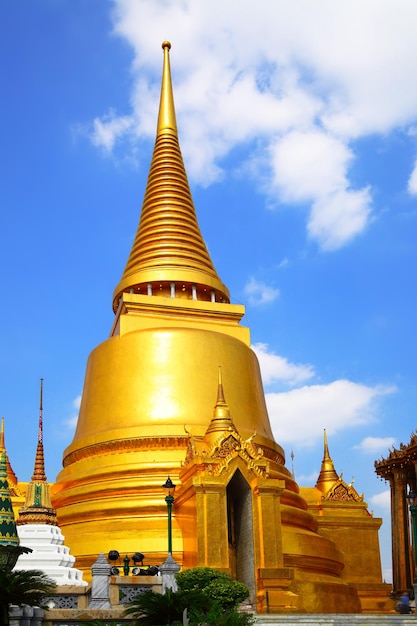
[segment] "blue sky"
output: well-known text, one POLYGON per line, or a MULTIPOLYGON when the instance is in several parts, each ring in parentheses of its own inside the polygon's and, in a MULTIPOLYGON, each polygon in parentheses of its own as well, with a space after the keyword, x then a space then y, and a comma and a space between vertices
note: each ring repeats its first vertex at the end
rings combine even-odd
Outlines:
POLYGON ((35 455, 40 378, 44 377, 44 433, 47 477, 53 481, 60 468, 63 449, 71 442, 88 353, 108 336, 112 322, 112 292, 122 273, 137 226, 155 135, 162 62, 162 40, 172 41, 171 60, 180 142, 202 231, 218 273, 230 289, 232 302, 246 304, 245 324, 251 328, 251 338, 261 364, 270 417, 276 439, 286 449, 288 466, 293 449, 295 475, 301 485, 313 485, 320 469, 325 427, 336 469, 364 495, 371 511, 385 520, 381 534, 384 574, 390 580, 389 510, 388 487, 374 475, 373 460, 387 455, 389 447, 407 441, 415 428, 417 343, 415 330, 417 246, 417 39, 415 35, 417 5, 410 1, 244 1, 76 0, 13 0, 0 6, 1 216, 0 276, 2 291, 0 350, 0 414, 5 416, 7 446, 12 465, 20 480, 30 480, 35 455))

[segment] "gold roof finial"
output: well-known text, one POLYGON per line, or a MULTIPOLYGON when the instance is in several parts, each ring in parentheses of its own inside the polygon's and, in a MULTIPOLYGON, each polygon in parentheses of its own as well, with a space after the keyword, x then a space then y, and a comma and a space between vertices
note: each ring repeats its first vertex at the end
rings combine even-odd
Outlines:
POLYGON ((165 40, 162 44, 162 48, 164 52, 164 61, 162 79, 159 114, 158 113, 157 135, 165 131, 171 132, 177 136, 177 128, 175 111, 170 66, 169 51, 171 48, 171 43, 165 40))
POLYGON ((335 470, 333 461, 330 456, 329 451, 327 439, 326 429, 324 429, 324 452, 321 467, 320 473, 316 483, 316 488, 325 493, 330 489, 339 478, 338 474, 335 470))
POLYGON ((218 276, 208 252, 199 227, 179 144, 178 138, 169 57, 170 43, 165 41, 162 45, 164 56, 161 91, 156 140, 138 229, 123 275, 113 294, 113 311, 117 311, 122 294, 130 293, 148 296, 163 295, 171 297, 229 303, 229 292, 218 276))
POLYGON ((229 407, 225 399, 222 380, 222 371, 220 365, 218 368, 218 381, 217 400, 215 405, 212 419, 206 432, 206 435, 213 433, 218 433, 223 432, 231 428, 234 428, 233 422, 231 416, 229 407))

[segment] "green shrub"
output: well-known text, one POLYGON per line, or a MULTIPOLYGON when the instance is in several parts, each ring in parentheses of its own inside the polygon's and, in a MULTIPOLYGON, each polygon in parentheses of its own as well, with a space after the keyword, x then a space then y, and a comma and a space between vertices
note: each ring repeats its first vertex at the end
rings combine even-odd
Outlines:
POLYGON ((249 596, 249 589, 241 582, 232 580, 230 576, 213 568, 205 567, 195 567, 178 573, 176 577, 179 590, 184 591, 199 591, 205 593, 211 600, 216 602, 224 611, 228 611, 236 607, 245 599, 249 596))

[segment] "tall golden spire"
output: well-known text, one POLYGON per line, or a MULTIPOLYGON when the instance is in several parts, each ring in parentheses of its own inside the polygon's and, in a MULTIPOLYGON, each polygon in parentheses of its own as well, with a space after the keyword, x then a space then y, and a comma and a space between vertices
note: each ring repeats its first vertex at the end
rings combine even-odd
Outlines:
POLYGON ((156 140, 138 230, 122 277, 113 294, 113 308, 116 312, 122 292, 138 293, 144 295, 161 295, 170 297, 221 302, 229 302, 229 292, 218 276, 210 257, 200 231, 178 140, 169 57, 170 43, 165 41, 162 45, 164 58, 161 93, 156 140))
POLYGON ((34 470, 31 481, 28 487, 24 506, 19 511, 18 518, 16 522, 19 525, 36 523, 41 524, 58 525, 56 511, 52 506, 49 486, 47 482, 45 471, 43 441, 43 378, 40 381, 40 405, 38 435, 37 447, 34 466, 34 470))
POLYGON ((325 493, 330 489, 339 478, 339 477, 335 470, 333 461, 330 456, 328 446, 327 438, 326 429, 324 429, 324 452, 321 467, 320 473, 316 483, 316 488, 325 493))

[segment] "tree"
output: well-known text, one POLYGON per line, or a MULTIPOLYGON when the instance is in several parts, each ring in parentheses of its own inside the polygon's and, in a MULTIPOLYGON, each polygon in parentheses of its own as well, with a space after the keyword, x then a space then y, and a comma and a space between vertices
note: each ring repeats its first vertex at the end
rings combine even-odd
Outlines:
POLYGON ((209 567, 195 567, 178 573, 176 577, 177 584, 180 591, 199 591, 205 593, 211 600, 216 602, 225 612, 234 609, 244 600, 249 596, 249 591, 246 585, 241 582, 232 579, 228 574, 209 567))
POLYGON ((183 613, 186 608, 188 611, 188 616, 191 622, 193 611, 197 612, 199 616, 208 612, 211 607, 210 599, 204 594, 198 591, 182 591, 174 592, 170 589, 167 589, 165 594, 156 593, 151 590, 146 591, 137 595, 128 606, 125 611, 125 615, 130 615, 138 626, 161 626, 173 624, 177 622, 183 624, 183 613))
POLYGON ((0 626, 8 626, 9 622, 9 608, 11 604, 19 605, 40 606, 42 598, 46 595, 53 592, 57 584, 43 572, 39 570, 3 571, 0 570, 0 626))

